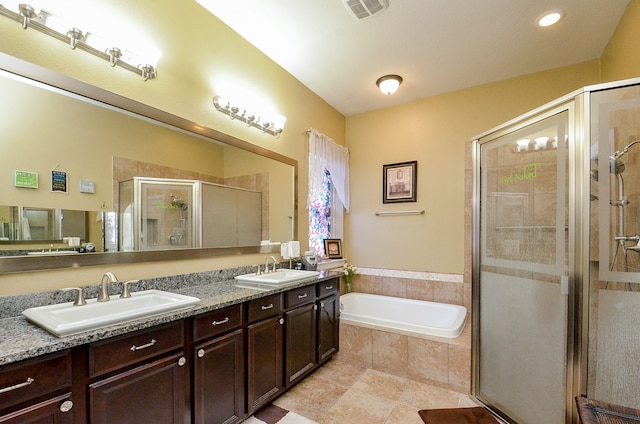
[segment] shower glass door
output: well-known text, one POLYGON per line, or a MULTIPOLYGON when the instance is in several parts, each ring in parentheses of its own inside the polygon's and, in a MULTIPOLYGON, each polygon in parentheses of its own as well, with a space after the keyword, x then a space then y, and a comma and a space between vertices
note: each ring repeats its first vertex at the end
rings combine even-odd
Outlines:
POLYGON ((479 140, 477 150, 480 162, 476 192, 480 207, 477 217, 479 224, 478 250, 474 264, 474 316, 477 341, 474 391, 478 399, 509 421, 521 424, 559 424, 567 422, 567 346, 569 275, 569 155, 569 108, 561 107, 520 124, 504 128, 479 140))

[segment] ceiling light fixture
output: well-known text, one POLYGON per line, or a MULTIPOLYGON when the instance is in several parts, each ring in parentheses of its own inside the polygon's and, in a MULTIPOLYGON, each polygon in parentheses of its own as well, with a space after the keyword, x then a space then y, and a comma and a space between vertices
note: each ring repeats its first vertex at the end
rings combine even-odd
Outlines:
POLYGON ((548 27, 553 25, 560 21, 563 17, 565 13, 564 10, 557 9, 559 10, 553 10, 546 13, 540 16, 536 21, 539 27, 548 27))
POLYGON ((68 25, 63 18, 43 9, 38 11, 38 8, 26 3, 21 3, 12 10, 0 3, 0 14, 20 23, 24 29, 34 29, 66 43, 74 50, 83 50, 109 62, 112 67, 119 66, 141 76, 144 81, 157 77, 156 66, 161 53, 152 47, 137 50, 143 50, 144 56, 122 46, 116 47, 112 44, 105 48, 103 38, 91 32, 80 29, 74 25, 68 25))
POLYGON ((254 127, 259 129, 276 137, 280 136, 284 129, 286 118, 282 115, 267 117, 264 115, 260 116, 255 111, 250 111, 242 106, 231 103, 230 101, 219 96, 215 96, 213 99, 213 104, 217 110, 228 115, 231 120, 238 120, 245 123, 249 127, 254 127))
POLYGON ((376 85, 377 85, 383 94, 389 95, 395 93, 399 87, 403 80, 401 76, 395 75, 386 75, 381 77, 376 81, 376 85))

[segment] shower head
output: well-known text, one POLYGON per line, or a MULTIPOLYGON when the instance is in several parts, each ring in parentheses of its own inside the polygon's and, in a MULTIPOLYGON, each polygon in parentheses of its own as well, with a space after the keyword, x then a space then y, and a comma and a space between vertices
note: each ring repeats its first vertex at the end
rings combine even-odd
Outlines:
POLYGON ((171 206, 176 208, 180 208, 184 210, 186 210, 188 207, 184 200, 181 198, 177 197, 173 194, 170 194, 171 198, 172 198, 171 202, 171 206))
POLYGON ((610 173, 617 175, 622 173, 625 169, 625 165, 618 157, 612 156, 610 158, 610 173))

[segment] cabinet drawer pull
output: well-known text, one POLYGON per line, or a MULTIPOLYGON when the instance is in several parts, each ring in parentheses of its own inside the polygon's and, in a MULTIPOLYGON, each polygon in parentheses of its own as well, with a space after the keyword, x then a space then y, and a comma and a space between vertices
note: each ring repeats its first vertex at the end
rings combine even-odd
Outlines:
POLYGON ((331 285, 327 285, 329 286, 325 286, 325 290, 329 290, 333 289, 333 286, 331 285))
POLYGON ((185 365, 187 361, 185 357, 180 357, 178 361, 178 365, 181 367, 185 365))
POLYGON ((73 407, 73 402, 69 400, 67 400, 60 405, 60 411, 64 413, 69 412, 73 407))
POLYGON ((204 349, 199 349, 197 352, 197 356, 200 358, 204 357, 206 352, 205 351, 204 349))
POLYGON ((0 389, 0 394, 8 392, 28 386, 34 382, 35 381, 33 378, 29 377, 25 382, 17 384, 7 387, 0 389))
POLYGON ((284 323, 284 318, 280 318, 278 322, 279 322, 280 325, 283 325, 284 323))
POLYGON ((213 321, 212 324, 213 326, 220 325, 224 324, 230 321, 230 318, 228 317, 224 317, 226 318, 220 321, 213 321))
POLYGON ((152 339, 149 343, 142 345, 138 346, 134 345, 130 348, 131 351, 136 352, 136 351, 148 348, 156 344, 158 342, 154 339, 152 339))
POLYGON ((298 299, 303 299, 309 296, 308 295, 307 293, 302 293, 304 294, 299 294, 298 297, 298 299))
POLYGON ((272 309, 274 306, 272 302, 271 304, 267 305, 264 305, 260 308, 264 311, 265 310, 272 309))

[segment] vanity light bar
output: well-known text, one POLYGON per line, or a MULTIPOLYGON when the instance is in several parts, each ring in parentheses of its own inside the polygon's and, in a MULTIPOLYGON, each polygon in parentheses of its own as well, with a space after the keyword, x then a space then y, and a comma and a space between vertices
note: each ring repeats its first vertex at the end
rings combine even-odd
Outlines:
POLYGON ((89 32, 84 32, 80 29, 76 28, 69 28, 65 34, 47 25, 47 22, 57 17, 43 9, 38 12, 28 4, 20 4, 20 8, 19 12, 15 12, 0 4, 0 15, 7 17, 22 24, 24 30, 31 28, 66 43, 73 49, 78 49, 92 54, 109 62, 112 67, 116 65, 141 76, 144 81, 156 78, 157 74, 155 66, 148 64, 140 63, 136 55, 124 49, 124 51, 117 47, 113 47, 101 50, 86 42, 92 38, 96 39, 98 36, 89 32))
POLYGON ((259 129, 276 137, 278 137, 283 132, 285 120, 287 119, 281 116, 276 119, 271 120, 260 116, 241 107, 231 103, 227 100, 216 95, 213 99, 213 104, 217 110, 228 115, 232 120, 236 119, 244 123, 249 127, 254 127, 259 129))

